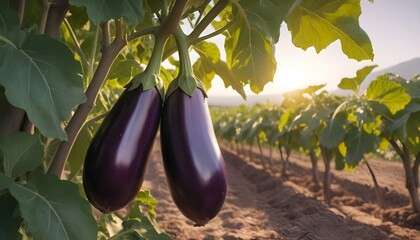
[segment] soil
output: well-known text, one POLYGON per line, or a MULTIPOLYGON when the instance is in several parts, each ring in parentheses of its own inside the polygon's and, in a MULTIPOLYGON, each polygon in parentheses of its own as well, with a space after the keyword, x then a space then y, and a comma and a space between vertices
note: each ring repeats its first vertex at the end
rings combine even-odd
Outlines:
MULTIPOLYGON (((221 148, 226 163, 228 182, 228 194, 224 205, 218 216, 203 227, 194 227, 193 222, 184 217, 177 209, 173 202, 167 185, 162 163, 159 142, 157 141, 154 148, 143 188, 150 189, 152 194, 158 201, 156 220, 160 228, 174 239, 297 239, 303 240, 370 239, 420 239, 420 216, 411 213, 408 192, 405 188, 402 164, 378 159, 368 159, 376 174, 384 196, 386 209, 382 209, 378 206, 371 178, 366 166, 362 164, 353 172, 332 170, 332 186, 333 195, 330 205, 323 202, 322 189, 316 187, 312 180, 310 160, 305 156, 293 153, 290 158, 286 179, 280 177, 280 162, 276 161, 272 167, 265 169, 258 163, 262 156, 253 151, 251 162, 248 148, 239 153, 222 143, 221 148)), ((323 172, 322 161, 318 161, 321 184, 323 172)), ((268 149, 264 149, 263 159, 267 160, 268 149)), ((279 159, 279 154, 274 154, 273 159, 279 159)))

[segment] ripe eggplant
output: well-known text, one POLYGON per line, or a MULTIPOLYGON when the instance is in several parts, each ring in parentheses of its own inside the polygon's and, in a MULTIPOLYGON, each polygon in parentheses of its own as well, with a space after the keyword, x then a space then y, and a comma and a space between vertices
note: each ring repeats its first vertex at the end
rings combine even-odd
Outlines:
POLYGON ((134 198, 140 189, 143 182, 147 165, 156 135, 160 120, 162 105, 162 100, 156 86, 144 92, 142 86, 130 91, 125 90, 115 104, 106 118, 105 118, 91 142, 85 158, 83 173, 83 184, 87 197, 91 204, 101 211, 107 213, 122 208, 134 198))
POLYGON ((227 191, 227 183, 225 163, 216 139, 204 93, 198 88, 195 89, 191 98, 178 87, 167 98, 164 104, 161 122, 161 143, 164 166, 168 183, 172 197, 176 205, 183 215, 193 221, 196 226, 204 226, 207 222, 215 217, 223 206, 227 191))

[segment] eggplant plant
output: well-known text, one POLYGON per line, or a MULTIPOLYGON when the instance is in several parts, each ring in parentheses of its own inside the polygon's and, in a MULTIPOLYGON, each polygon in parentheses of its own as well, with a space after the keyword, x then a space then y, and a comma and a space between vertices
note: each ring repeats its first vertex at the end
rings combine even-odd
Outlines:
MULTIPOLYGON (((209 88, 215 75, 221 77, 226 87, 231 87, 245 98, 244 87, 248 86, 257 94, 273 79, 276 68, 274 49, 279 39, 280 25, 287 24, 296 46, 305 49, 313 45, 318 52, 337 40, 341 41, 344 54, 356 60, 373 59, 372 47, 368 36, 359 25, 360 1, 332 1, 288 0, 284 1, 172 0, 153 1, 149 0, 107 1, 61 0, 39 1, 0 0, 0 107, 0 213, 0 228, 0 239, 32 238, 37 239, 124 239, 128 237, 139 239, 158 237, 169 238, 157 228, 152 212, 145 212, 141 209, 149 207, 150 199, 144 200, 145 190, 141 190, 126 207, 127 215, 111 213, 93 216, 84 192, 80 191, 83 177, 87 196, 97 208, 105 212, 119 208, 132 198, 140 185, 155 131, 155 125, 159 116, 155 107, 161 104, 158 95, 163 97, 161 82, 155 83, 158 77, 162 78, 164 91, 168 91, 168 84, 175 79, 180 66, 174 65, 175 69, 151 58, 151 53, 167 42, 160 57, 164 61, 177 51, 176 43, 169 38, 179 25, 189 26, 190 30, 184 41, 199 54, 192 67, 195 75, 201 79, 205 88, 209 88), (136 155, 125 158, 127 163, 141 172, 132 176, 130 171, 117 163, 116 156, 125 150, 136 155), (224 35, 224 58, 216 44, 208 39, 218 35, 224 35), (112 218, 118 218, 123 223, 114 237, 106 228, 115 222, 112 218), (129 118, 144 123, 153 122, 149 132, 140 124, 132 129, 129 118), (328 36, 322 41, 304 37, 312 34, 328 36), (317 18, 323 25, 313 26, 308 18, 317 18), (111 196, 120 190, 124 190, 120 197, 111 196), (101 127, 98 120, 108 114, 101 127), (27 154, 20 155, 21 149, 28 149, 27 154), (122 173, 130 174, 128 178, 120 178, 122 173), (337 35, 333 29, 339 29, 343 34, 337 35), (111 139, 119 129, 121 134, 111 139), (103 189, 107 182, 111 189, 103 189), (116 182, 110 182, 110 177, 115 177, 116 182), (343 5, 350 11, 341 11, 343 5), (141 76, 150 76, 140 82, 141 76), (125 186, 116 190, 118 184, 125 186), (117 120, 121 125, 113 124, 117 120)), ((203 219, 196 219, 197 224, 203 224, 203 219)), ((202 117, 204 122, 208 121, 205 113, 202 117)), ((201 90, 196 90, 198 96, 201 90)))

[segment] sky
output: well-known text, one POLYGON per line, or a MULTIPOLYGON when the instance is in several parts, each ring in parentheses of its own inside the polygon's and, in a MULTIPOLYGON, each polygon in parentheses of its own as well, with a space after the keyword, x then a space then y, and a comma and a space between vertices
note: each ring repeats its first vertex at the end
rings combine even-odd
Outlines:
MULTIPOLYGON (((290 34, 285 24, 282 25, 280 39, 276 46, 276 52, 277 70, 273 82, 266 85, 260 95, 278 94, 297 89, 305 88, 310 85, 327 84, 326 90, 334 90, 342 78, 356 76, 356 71, 368 65, 375 64, 379 66, 374 70, 380 70, 414 58, 420 57, 420 0, 375 0, 373 4, 367 0, 361 0, 362 13, 359 19, 360 25, 369 36, 372 43, 375 56, 373 61, 358 61, 350 59, 342 52, 340 42, 336 41, 317 55, 313 47, 309 48, 305 51, 293 45, 290 34)), ((208 91, 209 97, 220 96, 238 95, 238 93, 230 88, 226 89, 221 79, 215 78, 212 82, 212 88, 208 91)), ((247 87, 246 91, 247 95, 254 95, 247 87)), ((216 39, 215 41, 223 41, 223 39, 216 39)))

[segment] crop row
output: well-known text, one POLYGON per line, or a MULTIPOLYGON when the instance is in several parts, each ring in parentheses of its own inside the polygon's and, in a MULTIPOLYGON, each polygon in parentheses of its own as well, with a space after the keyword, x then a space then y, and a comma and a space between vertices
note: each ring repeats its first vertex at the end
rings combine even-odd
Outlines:
POLYGON ((368 66, 358 71, 356 77, 342 79, 338 87, 344 90, 349 90, 350 95, 342 96, 335 95, 323 90, 325 85, 310 86, 304 89, 286 93, 280 106, 268 103, 264 105, 258 104, 250 108, 243 106, 233 108, 215 107, 211 109, 216 134, 219 138, 235 144, 239 147, 244 144, 249 144, 251 149, 256 143, 261 152, 262 145, 269 147, 270 155, 267 162, 260 162, 264 167, 272 167, 274 163, 272 156, 273 149, 279 149, 282 166, 282 177, 286 177, 286 170, 289 157, 292 151, 298 151, 308 155, 312 165, 313 180, 316 185, 320 186, 317 174, 317 159, 321 158, 325 166, 323 185, 324 201, 329 202, 331 198, 330 186, 331 182, 331 162, 335 160, 335 166, 337 170, 355 169, 361 161, 367 165, 372 176, 379 205, 384 208, 383 197, 373 170, 365 156, 369 154, 378 154, 383 157, 394 156, 403 162, 406 179, 406 186, 410 195, 412 209, 414 213, 420 213, 420 204, 418 190, 419 184, 420 146, 420 76, 414 76, 410 81, 390 73, 379 76, 365 90, 361 89, 362 83, 375 66, 368 66))

